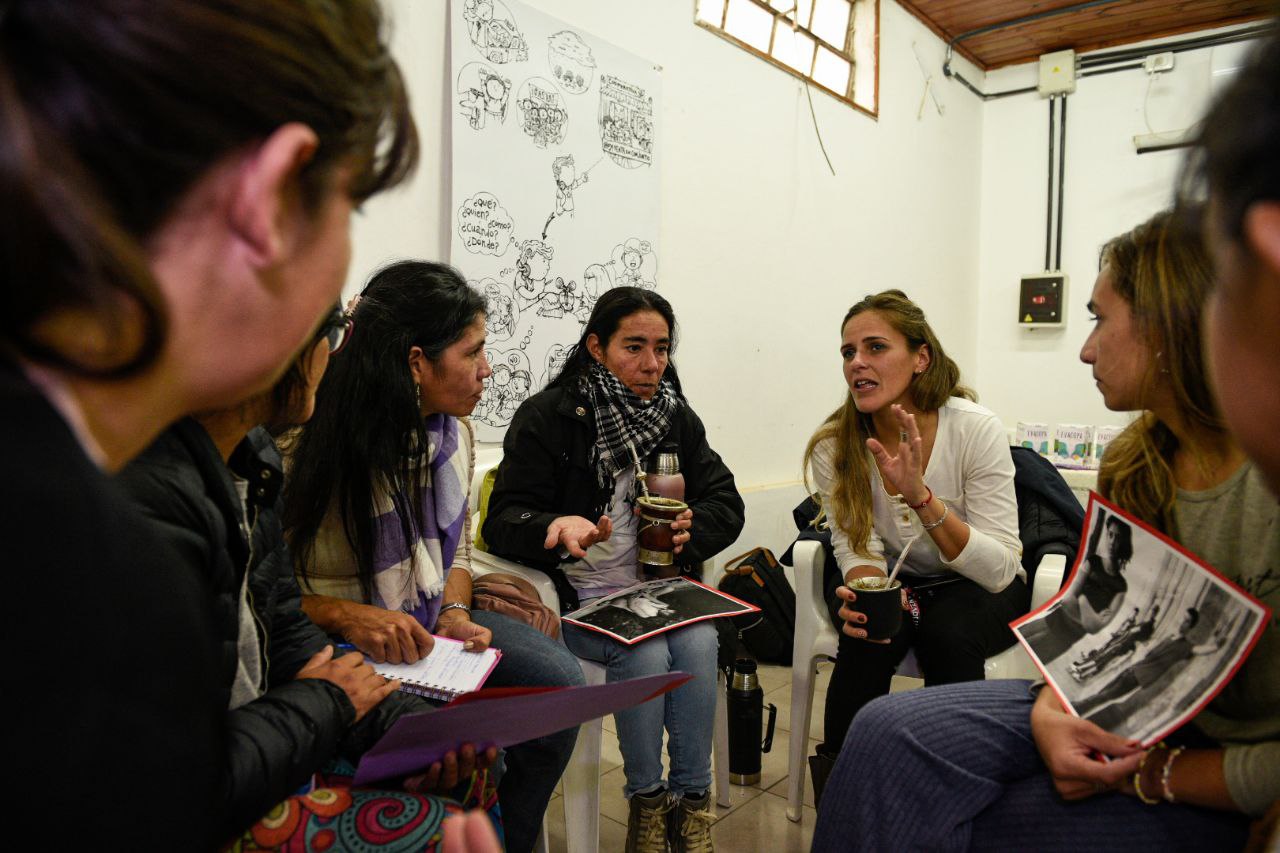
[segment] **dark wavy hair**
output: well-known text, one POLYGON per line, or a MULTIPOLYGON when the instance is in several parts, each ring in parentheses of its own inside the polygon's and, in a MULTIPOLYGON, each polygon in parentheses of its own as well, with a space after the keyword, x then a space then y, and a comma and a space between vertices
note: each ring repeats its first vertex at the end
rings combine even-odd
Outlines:
MULTIPOLYGON (((285 493, 283 520, 299 574, 306 583, 318 532, 332 506, 336 510, 357 561, 357 573, 366 601, 371 600, 373 541, 372 513, 375 491, 388 490, 406 495, 414 507, 420 504, 421 492, 415 472, 416 456, 428 443, 409 360, 410 348, 418 346, 433 368, 447 348, 461 338, 478 317, 485 316, 485 299, 451 266, 434 262, 402 261, 383 268, 369 280, 351 314, 356 325, 349 343, 330 365, 318 389, 314 415, 287 445, 292 465, 285 493)), ((416 513, 401 513, 406 539, 416 539, 416 513)))
POLYGON ((681 391, 681 385, 673 358, 677 341, 677 326, 674 312, 669 302, 657 292, 638 287, 621 286, 607 290, 597 301, 578 341, 570 348, 562 369, 558 375, 547 384, 549 388, 565 386, 576 387, 595 361, 587 348, 587 340, 590 335, 596 335, 602 346, 606 346, 625 318, 642 311, 655 311, 667 322, 670 337, 669 358, 663 378, 670 380, 677 391, 681 391))
POLYGON ((1213 198, 1216 222, 1230 238, 1243 243, 1243 220, 1248 209, 1255 201, 1280 199, 1280 109, 1280 34, 1273 30, 1271 35, 1260 42, 1201 122, 1196 145, 1184 166, 1180 196, 1183 201, 1203 201, 1206 195, 1213 198))
POLYGON ((1089 540, 1087 552, 1090 556, 1097 555, 1103 529, 1109 525, 1114 527, 1116 534, 1114 555, 1109 554, 1108 557, 1114 556, 1117 570, 1122 570, 1132 558, 1133 551, 1131 526, 1118 516, 1108 513, 1104 510, 1099 510, 1099 521, 1095 526, 1089 540))
POLYGON ((316 210, 340 168, 352 168, 351 195, 357 202, 404 179, 417 163, 418 143, 401 76, 387 49, 377 0, 44 0, 2 3, 0 33, 0 264, 4 277, 0 344, 22 356, 87 376, 126 376, 150 365, 162 349, 168 332, 167 310, 147 261, 145 244, 195 184, 217 163, 294 121, 307 125, 320 139, 316 152, 300 173, 300 198, 308 210, 316 210), (102 320, 119 351, 104 368, 41 341, 35 330, 44 316, 61 309, 87 310, 102 320), (139 318, 141 342, 127 344, 134 315, 139 318))

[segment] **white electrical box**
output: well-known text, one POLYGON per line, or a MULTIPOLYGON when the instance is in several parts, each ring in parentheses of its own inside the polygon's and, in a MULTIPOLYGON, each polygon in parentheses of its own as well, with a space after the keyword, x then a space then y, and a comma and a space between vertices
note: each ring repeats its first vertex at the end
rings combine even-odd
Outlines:
POLYGON ((1143 62, 1143 68, 1149 74, 1161 73, 1173 70, 1174 66, 1174 54, 1171 52, 1162 52, 1147 56, 1143 62))
POLYGON ((1059 272, 1024 275, 1021 280, 1018 310, 1018 324, 1024 327, 1062 327, 1065 321, 1066 293, 1068 280, 1066 274, 1059 272))
POLYGON ((1038 92, 1043 97, 1062 94, 1070 94, 1076 92, 1076 55, 1074 50, 1069 49, 1042 55, 1039 60, 1039 73, 1038 92))

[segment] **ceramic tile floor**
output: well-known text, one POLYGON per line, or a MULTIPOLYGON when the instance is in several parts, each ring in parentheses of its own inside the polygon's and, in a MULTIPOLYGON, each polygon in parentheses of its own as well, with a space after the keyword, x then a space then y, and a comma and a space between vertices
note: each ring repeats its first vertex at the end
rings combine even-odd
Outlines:
MULTIPOLYGON (((806 776, 804 804, 801 822, 793 823, 786 818, 787 752, 791 726, 790 705, 791 671, 788 667, 761 665, 759 675, 766 706, 771 703, 778 707, 775 735, 771 751, 763 755, 761 781, 753 786, 731 785, 731 804, 728 808, 714 807, 718 817, 711 833, 718 853, 737 853, 741 851, 767 851, 781 853, 802 853, 809 850, 816 817, 811 786, 806 776)), ((628 806, 622 794, 623 777, 613 718, 605 718, 602 749, 600 853, 619 853, 624 849, 628 806)), ((821 664, 815 685, 814 714, 809 727, 809 753, 821 737, 822 722, 821 715, 831 664, 821 664)), ((567 849, 562 800, 558 792, 551 802, 548 813, 551 853, 562 853, 567 849)), ((921 684, 918 680, 895 677, 895 690, 921 684)))

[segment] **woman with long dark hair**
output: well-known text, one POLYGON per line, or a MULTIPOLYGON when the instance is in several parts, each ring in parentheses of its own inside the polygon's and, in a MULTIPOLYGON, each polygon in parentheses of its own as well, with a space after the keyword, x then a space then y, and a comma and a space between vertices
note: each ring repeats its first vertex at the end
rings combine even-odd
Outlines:
MULTIPOLYGON (((219 701, 211 622, 196 575, 180 569, 185 556, 158 539, 108 478, 184 414, 227 406, 270 386, 339 295, 347 265, 352 207, 406 177, 416 161, 416 137, 398 67, 387 51, 378 3, 307 0, 96 0, 4 3, 0 10, 0 190, 4 312, 0 325, 0 382, 5 450, 0 474, 11 496, 0 519, 10 577, 3 611, 8 636, 31 641, 8 670, 13 685, 49 684, 51 662, 75 668, 66 688, 29 690, 10 706, 4 748, 17 793, 8 805, 30 825, 55 833, 70 826, 121 847, 206 849, 226 841, 217 834, 227 720, 219 701)), ((76 844, 70 835, 46 835, 37 844, 76 844)))
MULTIPOLYGON (((546 388, 523 403, 509 426, 482 534, 494 552, 543 568, 560 580, 562 607, 572 607, 633 585, 638 579, 635 460, 645 460, 661 446, 677 453, 689 509, 675 523, 676 564, 689 570, 729 545, 743 528, 744 507, 729 470, 707 443, 704 426, 685 400, 671 355, 676 344, 676 321, 669 301, 651 290, 619 286, 601 295, 561 372, 546 388)), ((630 806, 627 851, 665 849, 668 825, 675 850, 710 850, 710 756, 715 704, 717 637, 714 627, 704 622, 663 633, 630 647, 566 623, 563 633, 566 644, 577 656, 605 664, 610 681, 681 670, 695 678, 666 696, 615 714, 630 806), (661 753, 664 728, 669 736, 670 772, 664 781, 661 753)))
MULTIPOLYGON (((285 524, 303 592, 303 609, 324 631, 341 636, 378 661, 413 662, 430 653, 433 633, 464 642, 476 652, 494 644, 503 654, 487 684, 491 686, 569 686, 583 683, 580 665, 565 648, 531 626, 494 612, 472 610, 471 533, 468 498, 474 465, 474 440, 468 416, 479 400, 489 369, 485 354, 485 301, 451 266, 429 262, 403 261, 377 271, 349 309, 356 328, 349 347, 327 372, 318 392, 315 414, 289 448, 291 467, 285 495, 285 524)), ((498 791, 510 850, 525 851, 534 847, 549 799, 574 747, 576 728, 511 747, 498 791)))
POLYGON ((985 659, 1015 642, 1007 622, 1025 612, 1030 599, 1021 560, 1013 464, 1004 427, 993 413, 972 401, 973 394, 961 384, 959 367, 947 355, 920 308, 899 290, 867 296, 848 310, 841 324, 840 352, 847 391, 844 402, 821 426, 805 448, 804 469, 811 473, 830 529, 839 575, 827 577, 828 602, 840 634, 839 650, 827 693, 823 741, 811 763, 818 792, 853 718, 868 701, 888 693, 893 672, 909 650, 914 649, 928 685, 983 679, 985 659), (868 642, 856 594, 846 585, 861 577, 884 577, 900 559, 903 564, 899 575, 912 609, 897 635, 887 642, 868 642))

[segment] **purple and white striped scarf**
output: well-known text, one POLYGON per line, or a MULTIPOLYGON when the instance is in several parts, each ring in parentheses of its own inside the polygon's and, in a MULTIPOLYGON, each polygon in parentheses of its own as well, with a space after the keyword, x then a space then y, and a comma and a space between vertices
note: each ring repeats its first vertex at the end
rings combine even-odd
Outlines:
POLYGON ((426 417, 428 449, 416 469, 422 496, 420 507, 411 507, 409 495, 399 492, 378 491, 374 499, 373 603, 388 609, 408 612, 430 631, 439 613, 444 586, 465 533, 472 461, 470 441, 464 436, 460 442, 460 426, 456 418, 441 414, 426 417), (402 521, 407 517, 414 536, 407 542, 402 521))

